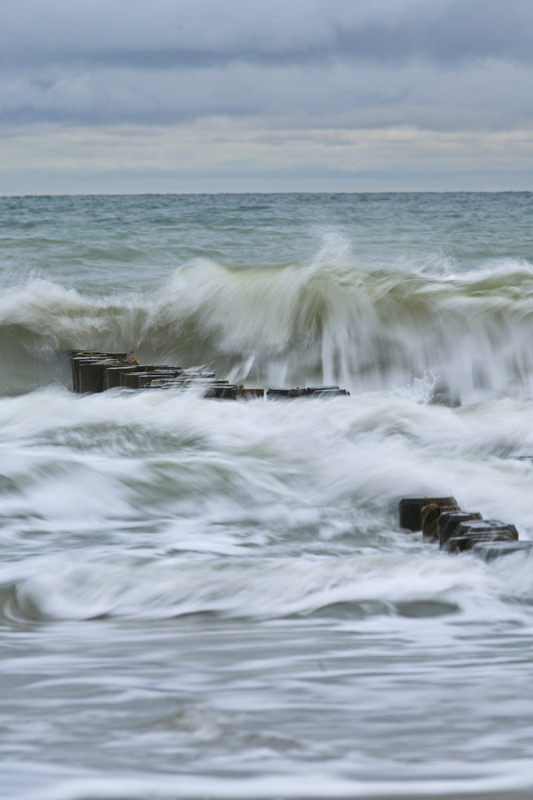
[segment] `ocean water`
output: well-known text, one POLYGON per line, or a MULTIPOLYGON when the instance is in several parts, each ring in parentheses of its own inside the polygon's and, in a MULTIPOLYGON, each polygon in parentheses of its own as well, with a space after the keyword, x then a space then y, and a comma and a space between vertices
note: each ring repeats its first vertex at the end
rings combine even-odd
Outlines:
POLYGON ((461 194, 232 195, 0 198, 0 784, 2 797, 33 800, 90 800, 94 798, 209 798, 532 797, 533 788, 533 556, 518 553, 487 564, 469 554, 452 556, 398 528, 398 499, 411 495, 453 494, 462 507, 516 524, 522 540, 533 539, 533 193, 461 194), (134 352, 146 362, 210 366, 221 377, 256 388, 337 383, 351 392, 349 397, 279 401, 222 402, 173 391, 73 395, 66 352, 72 348, 134 352))

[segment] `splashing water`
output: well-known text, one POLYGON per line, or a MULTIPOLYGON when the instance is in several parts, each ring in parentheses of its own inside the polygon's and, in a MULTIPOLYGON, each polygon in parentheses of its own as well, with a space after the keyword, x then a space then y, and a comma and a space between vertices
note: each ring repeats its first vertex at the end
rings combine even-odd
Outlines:
POLYGON ((532 793, 529 745, 533 732, 529 666, 533 639, 533 583, 530 557, 521 553, 486 564, 469 554, 452 556, 398 528, 397 500, 408 495, 453 494, 462 506, 516 524, 522 540, 532 539, 531 484, 533 478, 531 196, 502 194, 85 198, 0 199, 4 265, 0 313, 0 621, 2 628, 1 784, 9 798, 168 797, 425 797, 532 793), (66 349, 135 350, 146 362, 210 365, 220 377, 262 386, 339 383, 353 394, 328 400, 218 402, 175 390, 76 396, 70 391, 66 349))

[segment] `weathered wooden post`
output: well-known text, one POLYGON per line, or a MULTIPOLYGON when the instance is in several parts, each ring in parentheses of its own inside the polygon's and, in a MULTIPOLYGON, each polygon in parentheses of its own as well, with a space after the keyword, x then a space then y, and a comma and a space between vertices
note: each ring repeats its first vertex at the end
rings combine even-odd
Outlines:
POLYGON ((413 531, 420 531, 422 527, 421 513, 423 508, 433 504, 442 507, 459 507, 454 497, 418 497, 414 498, 405 498, 399 501, 399 521, 400 527, 413 531))

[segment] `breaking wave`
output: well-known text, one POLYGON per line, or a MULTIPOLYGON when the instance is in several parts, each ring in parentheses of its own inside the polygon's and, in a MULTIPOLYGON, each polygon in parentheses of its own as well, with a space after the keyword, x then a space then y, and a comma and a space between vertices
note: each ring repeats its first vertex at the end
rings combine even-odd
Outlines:
POLYGON ((9 389, 67 379, 61 373, 62 351, 72 348, 136 350, 144 360, 188 365, 207 364, 216 368, 219 375, 262 385, 291 385, 307 382, 338 383, 354 391, 406 387, 418 383, 430 386, 443 383, 451 394, 470 397, 479 392, 530 394, 533 387, 533 268, 528 262, 509 259, 488 263, 484 269, 456 275, 447 270, 402 269, 360 265, 348 254, 325 248, 310 262, 237 267, 204 258, 188 262, 150 289, 101 297, 87 296, 40 278, 5 290, 0 309, 1 355, 9 389))

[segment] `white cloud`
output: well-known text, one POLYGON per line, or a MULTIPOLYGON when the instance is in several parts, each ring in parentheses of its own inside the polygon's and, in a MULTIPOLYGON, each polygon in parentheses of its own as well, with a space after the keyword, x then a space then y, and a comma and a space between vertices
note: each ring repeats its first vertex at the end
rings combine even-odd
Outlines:
POLYGON ((382 169, 425 169, 437 159, 442 169, 467 168, 475 161, 480 168, 490 168, 491 163, 507 171, 517 168, 523 158, 533 160, 533 133, 498 132, 492 133, 435 133, 406 127, 400 128, 355 130, 351 129, 278 130, 266 132, 260 125, 244 127, 214 117, 201 125, 167 126, 128 126, 66 129, 55 126, 41 126, 16 130, 2 139, 0 169, 7 169, 23 160, 29 169, 40 170, 52 166, 58 170, 135 170, 237 170, 245 167, 255 170, 294 170, 316 164, 329 169, 353 173, 382 169))

